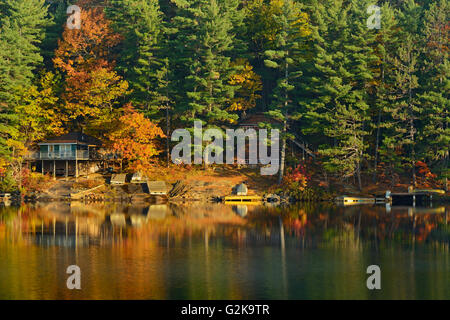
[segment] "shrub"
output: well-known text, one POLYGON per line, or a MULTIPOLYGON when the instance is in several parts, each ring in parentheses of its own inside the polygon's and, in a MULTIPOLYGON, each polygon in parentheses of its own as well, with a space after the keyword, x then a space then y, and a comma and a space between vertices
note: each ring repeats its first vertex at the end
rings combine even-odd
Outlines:
POLYGON ((16 182, 12 175, 12 174, 9 170, 5 170, 0 177, 0 192, 5 193, 10 193, 18 191, 18 187, 16 182))
POLYGON ((29 169, 25 168, 22 171, 22 188, 25 193, 27 192, 31 192, 42 191, 48 188, 49 186, 52 182, 52 178, 48 175, 44 175, 40 173, 35 172, 31 172, 29 169))

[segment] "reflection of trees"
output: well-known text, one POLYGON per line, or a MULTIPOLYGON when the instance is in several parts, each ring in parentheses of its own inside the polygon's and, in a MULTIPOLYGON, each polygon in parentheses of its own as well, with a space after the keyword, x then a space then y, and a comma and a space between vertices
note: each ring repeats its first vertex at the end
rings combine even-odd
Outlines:
POLYGON ((388 214, 381 206, 358 206, 346 208, 320 204, 308 204, 285 208, 262 208, 248 216, 250 226, 267 234, 271 230, 276 230, 278 216, 282 217, 286 235, 300 240, 310 245, 315 245, 319 243, 327 244, 357 244, 360 240, 370 244, 376 245, 380 242, 398 242, 407 243, 431 241, 444 242, 449 243, 448 218, 445 208, 429 210, 434 213, 426 213, 426 210, 418 211, 423 213, 411 213, 411 209, 405 208, 393 210, 388 214))
MULTIPOLYGON (((398 285, 383 288, 393 297, 404 298, 419 288, 423 288, 422 297, 447 297, 445 260, 449 255, 429 255, 429 247, 424 251, 431 261, 429 269, 409 267, 415 264, 415 256, 421 252, 419 246, 412 250, 400 250, 392 244, 432 243, 434 248, 443 245, 448 248, 449 234, 448 217, 445 211, 436 213, 412 212, 406 208, 394 208, 389 213, 382 207, 362 207, 340 208, 324 204, 301 205, 287 208, 273 207, 249 207, 244 218, 235 212, 231 206, 213 205, 152 207, 111 204, 86 205, 50 204, 0 209, 0 251, 6 259, 0 261, 0 298, 98 298, 203 299, 207 298, 228 299, 248 299, 266 291, 269 297, 322 298, 363 298, 370 294, 364 286, 349 287, 349 283, 363 284, 366 278, 365 267, 377 261, 385 266, 386 279, 396 279, 398 285), (73 263, 77 263, 92 282, 84 289, 81 297, 60 288, 67 276, 61 270, 73 263), (89 239, 89 248, 80 240, 77 246, 64 246, 57 242, 44 248, 35 239, 57 237, 75 239, 82 236, 89 239), (108 217, 112 214, 124 215, 125 225, 113 224, 108 217), (398 269, 407 268, 413 276, 396 278, 398 269), (365 250, 365 246, 380 246, 383 250, 365 250), (302 250, 317 247, 321 250, 302 250), (30 293, 23 288, 34 288, 30 293), (42 283, 48 284, 42 291, 42 283)), ((417 262, 423 264, 422 254, 417 262)))
POLYGON ((173 242, 187 241, 194 237, 202 238, 207 233, 210 241, 228 242, 241 245, 250 244, 281 244, 280 231, 280 218, 286 240, 286 245, 301 246, 337 245, 343 247, 358 246, 362 243, 378 246, 379 243, 399 242, 407 244, 426 242, 449 243, 448 208, 434 209, 433 213, 407 208, 393 208, 389 212, 378 206, 336 207, 330 204, 312 203, 289 207, 246 207, 247 216, 241 217, 232 206, 220 205, 176 206, 159 205, 157 206, 109 204, 88 205, 84 204, 53 204, 45 205, 26 205, 20 208, 8 207, 0 209, 0 233, 4 238, 9 229, 9 234, 16 234, 77 236, 84 235, 104 243, 111 241, 142 241, 142 239, 152 239, 163 244, 173 242))

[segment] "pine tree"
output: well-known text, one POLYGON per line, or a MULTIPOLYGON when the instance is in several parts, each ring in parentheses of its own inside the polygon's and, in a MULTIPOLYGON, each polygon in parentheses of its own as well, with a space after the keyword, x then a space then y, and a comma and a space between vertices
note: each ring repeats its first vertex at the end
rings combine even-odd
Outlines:
POLYGON ((368 134, 367 122, 368 118, 368 85, 373 79, 373 75, 370 69, 376 58, 373 48, 375 34, 367 30, 366 22, 367 18, 366 11, 369 1, 353 1, 349 3, 344 1, 336 1, 331 4, 326 1, 317 1, 312 4, 313 17, 318 24, 313 33, 316 55, 312 59, 314 66, 314 70, 308 69, 308 83, 305 87, 308 93, 303 106, 306 110, 303 122, 310 124, 304 132, 309 134, 318 133, 324 137, 319 153, 324 157, 324 166, 327 171, 339 174, 343 177, 357 176, 359 187, 362 188, 361 175, 361 163, 365 157, 365 152, 367 145, 365 138, 368 134))
POLYGON ((307 14, 302 13, 300 4, 290 0, 284 0, 281 11, 274 17, 275 22, 280 31, 276 36, 274 46, 274 50, 268 50, 265 52, 268 59, 264 60, 267 67, 277 69, 279 72, 277 84, 273 96, 273 104, 271 109, 268 113, 269 115, 282 123, 281 148, 281 154, 279 176, 279 184, 283 180, 285 164, 286 150, 286 144, 289 136, 288 131, 288 122, 291 117, 298 117, 298 108, 292 104, 292 98, 291 93, 295 87, 292 82, 301 76, 301 72, 297 68, 296 62, 303 46, 303 37, 309 35, 307 14))
POLYGON ((29 85, 34 76, 33 72, 43 61, 38 46, 43 40, 44 29, 49 25, 50 21, 47 17, 47 7, 44 0, 35 1, 35 0, 7 0, 3 5, 5 11, 0 19, 1 23, 0 36, 0 40, 4 49, 0 54, 4 57, 0 60, 4 71, 0 76, 0 104, 10 104, 17 98, 15 93, 20 88, 25 88, 29 85))
POLYGON ((21 92, 29 86, 34 76, 34 71, 42 62, 42 57, 37 46, 42 42, 44 30, 50 21, 47 17, 47 7, 44 0, 6 0, 2 5, 2 12, 0 16, 0 156, 9 156, 10 149, 7 145, 7 141, 17 139, 18 133, 17 129, 19 117, 15 110, 20 98, 21 92))
POLYGON ((424 72, 421 76, 420 82, 421 86, 424 90, 418 97, 423 108, 424 112, 422 116, 423 128, 421 136, 421 156, 425 159, 429 160, 432 164, 437 164, 441 177, 445 182, 444 184, 446 189, 448 188, 447 181, 449 173, 448 165, 450 138, 449 118, 450 102, 449 98, 450 82, 448 77, 450 73, 450 64, 448 59, 449 45, 448 46, 449 32, 448 17, 450 13, 450 6, 448 1, 444 0, 440 0, 431 4, 424 16, 424 26, 423 31, 424 45, 422 46, 424 57, 424 72))
POLYGON ((415 166, 417 158, 416 154, 416 150, 418 126, 417 122, 420 117, 422 109, 418 102, 417 96, 418 82, 418 64, 420 43, 417 34, 419 22, 418 17, 418 5, 412 0, 406 3, 402 11, 396 11, 400 19, 399 24, 402 30, 399 36, 399 44, 388 52, 387 57, 389 63, 392 70, 389 81, 390 82, 389 103, 383 108, 388 117, 384 124, 387 129, 384 136, 383 147, 383 155, 389 162, 394 163, 398 173, 404 172, 404 168, 411 171, 411 183, 416 186, 416 177, 415 166))
MULTIPOLYGON (((392 78, 393 69, 387 59, 389 52, 394 51, 398 43, 398 22, 396 22, 394 11, 389 3, 386 3, 381 7, 382 21, 381 29, 377 33, 376 40, 375 53, 378 58, 376 65, 373 69, 374 75, 373 88, 371 92, 372 97, 370 99, 372 121, 375 135, 374 140, 374 151, 373 182, 376 183, 380 158, 379 154, 383 132, 384 122, 387 116, 385 111, 388 107, 389 103, 389 92, 393 84, 388 80, 392 78)), ((384 160, 388 160, 383 163, 384 172, 392 176, 394 162, 385 157, 389 155, 385 153, 384 160)))
POLYGON ((173 60, 174 66, 172 72, 178 75, 179 91, 177 98, 177 110, 181 116, 180 120, 190 122, 200 118, 211 126, 232 123, 237 120, 238 116, 227 111, 231 99, 237 87, 229 84, 229 80, 236 71, 231 62, 230 53, 234 47, 233 22, 239 21, 241 13, 238 7, 240 1, 234 0, 217 1, 213 0, 197 0, 188 2, 177 0, 177 14, 173 21, 177 32, 174 37, 173 46, 173 60))
POLYGON ((48 24, 45 31, 45 36, 40 46, 39 45, 44 61, 44 65, 47 70, 53 67, 52 59, 53 59, 58 45, 58 41, 62 36, 68 17, 67 12, 67 8, 74 2, 69 0, 58 0, 60 1, 51 2, 49 3, 48 12, 50 17, 52 17, 52 23, 48 24))
POLYGON ((130 84, 132 91, 130 99, 134 106, 140 106, 143 112, 148 116, 158 121, 164 115, 160 113, 160 109, 165 109, 165 92, 160 91, 161 84, 164 80, 164 57, 161 47, 164 35, 164 28, 162 18, 162 14, 157 0, 113 0, 106 9, 106 13, 111 19, 117 32, 121 34, 124 39, 120 48, 118 69, 121 71, 130 84))

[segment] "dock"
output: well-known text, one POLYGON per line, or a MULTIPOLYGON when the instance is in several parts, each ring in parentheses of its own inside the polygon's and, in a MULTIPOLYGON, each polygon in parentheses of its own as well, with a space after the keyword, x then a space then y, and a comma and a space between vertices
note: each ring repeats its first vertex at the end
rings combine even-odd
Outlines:
POLYGON ((2 203, 6 206, 12 205, 11 204, 11 199, 12 195, 9 193, 4 193, 0 194, 0 203, 2 203))
POLYGON ((11 194, 9 193, 1 193, 0 196, 0 201, 6 201, 11 199, 11 194))
POLYGON ((263 197, 255 195, 245 195, 247 196, 239 195, 233 195, 231 196, 227 196, 224 198, 224 202, 227 203, 234 203, 232 204, 239 203, 260 203, 263 201, 263 197))
POLYGON ((353 196, 340 196, 335 199, 335 201, 341 204, 347 205, 366 204, 375 204, 376 202, 376 198, 357 197, 353 196))
POLYGON ((396 206, 399 205, 413 206, 420 205, 427 205, 431 203, 433 198, 433 194, 432 193, 422 192, 416 192, 412 193, 392 193, 389 195, 389 199, 391 202, 391 204, 396 206))

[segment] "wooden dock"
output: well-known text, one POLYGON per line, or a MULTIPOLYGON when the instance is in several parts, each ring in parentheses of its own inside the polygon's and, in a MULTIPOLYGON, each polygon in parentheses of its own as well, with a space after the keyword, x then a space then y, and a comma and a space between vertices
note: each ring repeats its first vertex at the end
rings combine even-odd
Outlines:
POLYGON ((253 195, 242 196, 238 195, 234 195, 230 196, 226 196, 224 199, 224 202, 229 204, 234 203, 232 204, 241 203, 262 203, 263 199, 261 196, 253 195))
POLYGON ((376 202, 376 198, 354 197, 356 196, 340 196, 335 199, 335 201, 341 204, 347 205, 364 204, 375 204, 376 202))
POLYGON ((11 198, 11 194, 9 193, 0 193, 0 201, 10 200, 11 198))
POLYGON ((11 199, 12 195, 9 193, 2 193, 4 194, 0 194, 0 203, 2 203, 6 206, 12 205, 11 204, 11 199))
POLYGON ((392 206, 400 205, 413 206, 419 205, 419 206, 423 205, 427 205, 431 203, 433 198, 433 194, 424 192, 422 193, 415 192, 413 193, 391 193, 389 197, 390 202, 391 201, 392 206))

